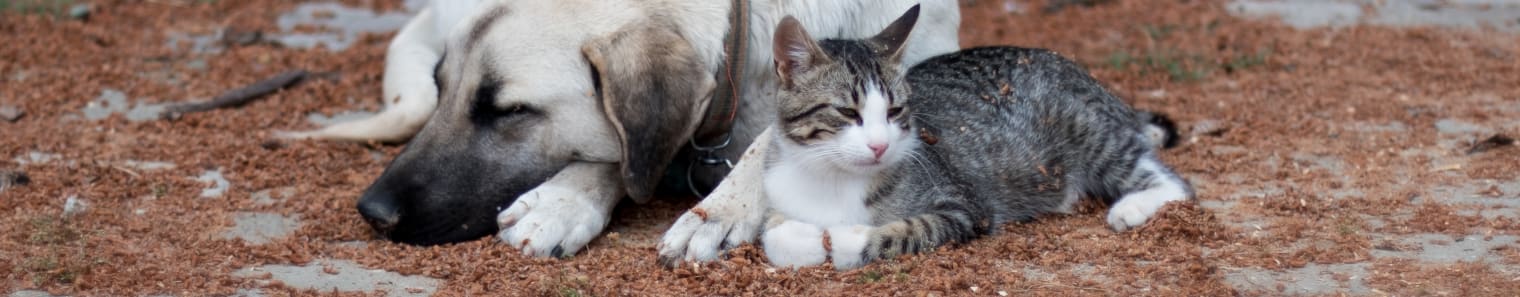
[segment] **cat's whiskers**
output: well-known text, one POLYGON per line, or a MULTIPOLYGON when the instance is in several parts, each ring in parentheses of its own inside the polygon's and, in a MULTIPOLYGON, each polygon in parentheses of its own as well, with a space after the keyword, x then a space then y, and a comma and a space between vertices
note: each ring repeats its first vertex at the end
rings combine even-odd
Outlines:
POLYGON ((923 152, 925 151, 922 149, 909 150, 906 156, 907 161, 913 162, 910 164, 921 167, 927 165, 928 161, 923 152))
MULTIPOLYGON (((909 116, 915 123, 919 125, 937 129, 942 128, 939 126, 934 124, 934 121, 938 121, 943 119, 933 115, 925 112, 913 111, 909 116)), ((918 131, 909 131, 915 133, 918 131)))

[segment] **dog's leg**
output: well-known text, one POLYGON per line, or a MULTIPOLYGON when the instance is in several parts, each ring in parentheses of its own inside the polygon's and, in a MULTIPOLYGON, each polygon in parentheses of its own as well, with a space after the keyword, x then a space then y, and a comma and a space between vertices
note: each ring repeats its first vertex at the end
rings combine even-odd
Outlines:
POLYGON ((520 248, 524 255, 563 257, 573 255, 601 232, 609 221, 611 211, 624 195, 621 185, 617 181, 619 168, 617 163, 596 163, 576 162, 571 164, 545 183, 520 196, 512 206, 499 214, 497 219, 500 230, 497 238, 510 245, 520 248))
POLYGON ((730 173, 715 190, 694 207, 679 218, 663 236, 659 249, 659 262, 666 267, 673 267, 681 261, 692 261, 703 262, 716 260, 722 250, 755 240, 763 223, 764 215, 768 207, 764 198, 762 178, 768 148, 774 133, 771 129, 765 129, 753 142, 730 173))
POLYGON ((432 114, 437 104, 437 92, 433 76, 435 66, 441 58, 447 31, 439 26, 452 26, 452 23, 435 21, 440 7, 429 7, 423 9, 400 30, 389 45, 385 63, 385 72, 383 78, 383 102, 385 107, 379 114, 363 119, 339 123, 318 130, 295 132, 277 132, 276 137, 294 139, 325 139, 332 140, 397 142, 405 140, 415 134, 432 114))

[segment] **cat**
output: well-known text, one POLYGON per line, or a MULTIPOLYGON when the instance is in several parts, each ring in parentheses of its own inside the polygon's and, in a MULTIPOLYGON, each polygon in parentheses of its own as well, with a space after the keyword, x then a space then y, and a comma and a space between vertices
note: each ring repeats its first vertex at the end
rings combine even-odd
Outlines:
POLYGON ((776 69, 781 84, 772 150, 767 153, 763 187, 770 208, 760 243, 772 265, 783 267, 810 266, 831 259, 838 270, 859 267, 874 260, 928 251, 946 244, 961 243, 989 234, 1004 223, 1029 221, 1045 213, 1069 213, 1079 197, 1092 197, 1111 203, 1106 222, 1117 232, 1140 226, 1167 202, 1193 198, 1191 186, 1158 159, 1155 151, 1176 136, 1162 132, 1172 124, 1161 115, 1135 111, 1105 89, 1076 64, 1049 50, 1012 47, 973 48, 932 58, 904 72, 901 64, 904 42, 918 18, 916 6, 875 36, 864 40, 813 40, 795 19, 785 18, 777 28, 774 45, 776 69))

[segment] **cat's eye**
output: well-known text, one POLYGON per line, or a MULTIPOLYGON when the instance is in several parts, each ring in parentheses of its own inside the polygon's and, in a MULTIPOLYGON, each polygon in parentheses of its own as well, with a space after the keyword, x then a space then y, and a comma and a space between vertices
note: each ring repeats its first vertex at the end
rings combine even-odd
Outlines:
POLYGON ((832 131, 819 129, 818 130, 814 130, 808 134, 807 139, 817 139, 823 136, 826 136, 833 133, 832 131))
POLYGON ((851 108, 840 107, 836 107, 836 111, 845 117, 853 119, 858 120, 860 119, 860 115, 855 109, 851 108))
POLYGON ((888 109, 887 114, 888 118, 895 118, 905 109, 902 107, 893 107, 888 109))

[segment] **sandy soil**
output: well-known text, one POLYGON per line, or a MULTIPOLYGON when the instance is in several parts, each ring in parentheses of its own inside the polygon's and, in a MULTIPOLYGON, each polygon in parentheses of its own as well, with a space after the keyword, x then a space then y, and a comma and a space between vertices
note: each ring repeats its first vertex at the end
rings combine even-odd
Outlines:
MULTIPOLYGON (((352 208, 357 196, 399 150, 398 146, 269 140, 273 131, 311 128, 308 116, 377 109, 387 32, 355 34, 345 49, 303 48, 280 36, 325 31, 314 24, 282 28, 278 20, 299 5, 286 1, 95 1, 88 19, 70 18, 66 7, 31 10, 8 8, 0 16, 0 195, 0 292, 15 296, 388 295, 844 295, 1166 295, 1357 295, 1520 296, 1520 149, 1511 144, 1480 145, 1492 136, 1520 137, 1520 37, 1499 30, 1383 26, 1295 27, 1270 18, 1231 16, 1238 4, 1224 1, 1084 1, 1055 11, 1039 1, 970 1, 963 7, 965 46, 1005 44, 1052 48, 1080 62, 1136 107, 1167 112, 1183 125, 1183 144, 1163 156, 1197 187, 1199 201, 1169 206, 1158 219, 1138 230, 1118 234, 1105 229, 1100 205, 1086 205, 1080 212, 1005 227, 999 235, 928 254, 883 261, 855 271, 771 269, 755 247, 740 247, 724 261, 666 271, 655 264, 655 239, 694 198, 680 197, 620 207, 607 233, 570 260, 529 259, 489 239, 423 249, 375 240, 352 208), (141 112, 161 103, 202 99, 296 68, 322 74, 243 107, 190 114, 174 120, 143 119, 141 112), (23 113, 6 120, 7 107, 23 113)), ((349 6, 385 12, 404 10, 401 4, 353 0, 349 6)), ((319 19, 345 17, 320 8, 307 16, 319 19)), ((1422 10, 1455 9, 1435 4, 1422 10)))

